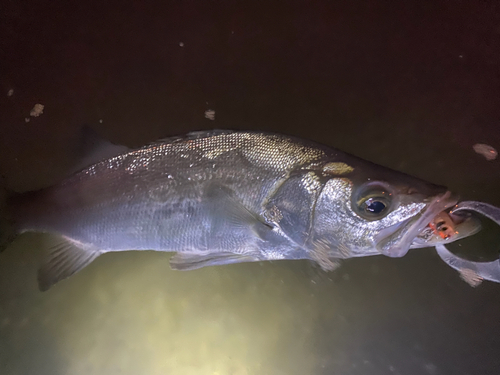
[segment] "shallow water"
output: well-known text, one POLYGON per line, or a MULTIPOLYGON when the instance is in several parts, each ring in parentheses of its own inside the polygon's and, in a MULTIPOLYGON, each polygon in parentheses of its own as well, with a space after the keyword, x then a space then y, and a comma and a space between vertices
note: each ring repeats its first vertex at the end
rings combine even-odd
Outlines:
MULTIPOLYGON (((132 2, 70 4, 54 2, 44 4, 33 1, 7 4, 2 15, 0 121, 0 169, 9 188, 20 191, 41 188, 62 178, 75 160, 73 146, 83 124, 88 124, 112 141, 136 147, 161 137, 199 129, 220 128, 276 131, 316 140, 375 162, 446 186, 467 198, 500 205, 500 160, 488 161, 473 151, 473 144, 484 143, 500 149, 500 106, 498 8, 489 4, 407 3, 398 7, 357 2, 333 6, 329 2, 282 7, 270 2, 243 7, 219 3, 174 3, 155 8, 132 2), (30 117, 31 110, 37 102, 46 106, 39 117, 30 117), (214 122, 204 116, 208 109, 215 110, 214 122)), ((42 255, 43 236, 26 234, 0 255, 0 371, 1 375, 158 374, 376 375, 381 374, 500 374, 499 284, 487 283, 472 289, 430 249, 414 250, 402 259, 375 257, 345 261, 338 271, 326 274, 307 262, 279 262, 231 265, 186 272, 170 271, 167 254, 148 252, 106 254, 78 274, 42 294, 36 288, 36 267, 42 255)), ((491 227, 485 235, 463 242, 469 253, 498 254, 500 246, 491 227)))

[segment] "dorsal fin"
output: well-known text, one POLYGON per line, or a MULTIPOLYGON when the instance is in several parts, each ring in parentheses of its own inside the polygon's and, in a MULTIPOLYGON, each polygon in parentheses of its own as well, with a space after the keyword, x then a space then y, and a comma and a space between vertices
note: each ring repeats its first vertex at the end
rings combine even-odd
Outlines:
POLYGON ((88 126, 84 126, 81 131, 81 133, 77 148, 78 161, 70 171, 70 174, 74 173, 99 162, 128 152, 129 148, 125 146, 113 144, 99 136, 97 132, 88 126))
POLYGON ((157 144, 168 144, 181 142, 189 140, 195 140, 220 135, 236 133, 232 130, 218 129, 214 129, 212 130, 203 130, 190 132, 186 134, 162 138, 148 144, 146 147, 157 144))

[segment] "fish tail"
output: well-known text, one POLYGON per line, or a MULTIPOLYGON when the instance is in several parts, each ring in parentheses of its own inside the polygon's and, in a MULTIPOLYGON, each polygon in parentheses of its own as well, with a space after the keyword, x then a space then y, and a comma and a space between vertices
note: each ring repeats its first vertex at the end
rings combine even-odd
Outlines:
POLYGON ((9 203, 10 197, 15 194, 6 189, 3 177, 0 176, 0 253, 4 251, 14 240, 16 238, 18 233, 12 216, 10 211, 8 201, 9 203))

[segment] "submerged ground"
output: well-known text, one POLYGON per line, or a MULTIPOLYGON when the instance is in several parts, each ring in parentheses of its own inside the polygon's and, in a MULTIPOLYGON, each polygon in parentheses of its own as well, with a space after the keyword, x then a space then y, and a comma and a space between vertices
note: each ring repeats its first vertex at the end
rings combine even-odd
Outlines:
MULTIPOLYGON (((464 197, 500 205, 499 160, 489 161, 472 151, 474 143, 485 143, 500 149, 499 8, 493 3, 406 2, 396 7, 354 1, 344 6, 321 3, 254 3, 245 7, 221 2, 162 3, 155 7, 132 2, 80 3, 30 1, 5 4, 1 15, 0 170, 9 188, 19 191, 41 188, 61 179, 74 162, 74 148, 81 126, 87 124, 114 142, 134 147, 162 137, 201 129, 220 128, 277 131, 319 141, 369 160, 447 186, 464 197)), ((430 249, 412 251, 402 259, 376 257, 346 261, 336 273, 324 273, 307 262, 281 262, 232 265, 189 272, 170 271, 167 255, 151 252, 103 255, 85 270, 43 294, 36 290, 36 269, 44 236, 30 235, 19 238, 0 258, 0 373, 4 375, 157 374, 382 375, 495 374, 500 372, 499 284, 486 283, 473 290, 430 249)), ((500 246, 491 233, 463 244, 471 251, 495 257, 500 246)))

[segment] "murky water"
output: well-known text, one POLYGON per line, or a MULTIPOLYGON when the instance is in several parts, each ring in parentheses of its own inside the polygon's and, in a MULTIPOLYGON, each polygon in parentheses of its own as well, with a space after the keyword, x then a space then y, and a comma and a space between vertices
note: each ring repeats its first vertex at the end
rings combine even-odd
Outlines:
MULTIPOLYGON (((43 187, 61 179, 74 161, 73 145, 83 124, 88 124, 113 141, 135 147, 161 137, 199 129, 220 128, 278 131, 319 141, 376 162, 451 188, 465 197, 500 205, 500 161, 488 161, 473 151, 472 145, 482 142, 500 149, 499 13, 496 6, 484 3, 452 4, 445 2, 391 6, 353 2, 341 7, 329 2, 280 7, 269 3, 244 7, 214 3, 172 3, 154 7, 132 2, 67 4, 28 2, 7 4, 2 15, 0 105, 0 171, 10 189, 27 190, 43 187), (39 117, 29 115, 35 104, 45 105, 39 117), (215 120, 206 117, 207 110, 215 110, 215 120)), ((414 250, 401 260, 378 257, 349 260, 335 273, 324 273, 307 262, 281 262, 231 265, 188 272, 170 271, 167 254, 148 252, 105 254, 78 274, 42 294, 36 288, 36 269, 42 255, 43 236, 26 234, 0 255, 0 374, 75 375, 85 374, 254 375, 500 374, 500 284, 486 283, 475 289, 470 287, 430 249, 414 250)), ((470 251, 496 256, 500 248, 492 227, 489 232, 464 244, 470 251)))

